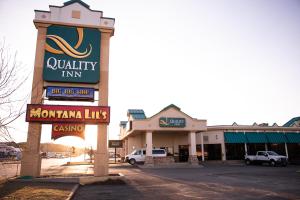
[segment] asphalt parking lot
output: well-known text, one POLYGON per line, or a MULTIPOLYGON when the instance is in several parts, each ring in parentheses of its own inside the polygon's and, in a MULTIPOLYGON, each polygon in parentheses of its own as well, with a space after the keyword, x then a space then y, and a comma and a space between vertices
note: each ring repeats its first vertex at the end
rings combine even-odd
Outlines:
POLYGON ((263 166, 230 165, 218 164, 206 164, 201 168, 167 168, 143 169, 125 164, 110 167, 110 173, 122 173, 126 176, 125 183, 119 183, 103 185, 99 184, 81 186, 75 194, 74 199, 160 199, 240 199, 300 199, 300 166, 277 167, 263 166))

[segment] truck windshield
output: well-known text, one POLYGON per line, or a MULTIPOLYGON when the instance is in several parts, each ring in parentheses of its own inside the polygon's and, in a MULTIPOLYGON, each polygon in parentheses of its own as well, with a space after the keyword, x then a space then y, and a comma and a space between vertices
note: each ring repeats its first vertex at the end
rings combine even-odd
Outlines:
POLYGON ((278 154, 277 153, 272 151, 268 151, 269 156, 270 155, 277 156, 278 154))
POLYGON ((131 154, 131 155, 135 155, 135 154, 137 150, 134 150, 131 154))
POLYGON ((141 155, 141 150, 136 150, 138 151, 136 151, 131 155, 141 155))

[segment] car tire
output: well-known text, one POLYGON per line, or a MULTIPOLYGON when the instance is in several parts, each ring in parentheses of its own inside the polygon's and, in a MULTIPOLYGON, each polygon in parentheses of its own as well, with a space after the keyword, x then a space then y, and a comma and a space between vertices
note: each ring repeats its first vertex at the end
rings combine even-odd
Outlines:
POLYGON ((130 159, 129 162, 132 166, 133 165, 136 163, 136 160, 134 159, 130 159))
POLYGON ((276 162, 273 160, 271 160, 270 163, 271 166, 275 167, 276 166, 276 162))
POLYGON ((246 159, 245 162, 246 165, 250 165, 251 163, 252 162, 248 159, 246 159))

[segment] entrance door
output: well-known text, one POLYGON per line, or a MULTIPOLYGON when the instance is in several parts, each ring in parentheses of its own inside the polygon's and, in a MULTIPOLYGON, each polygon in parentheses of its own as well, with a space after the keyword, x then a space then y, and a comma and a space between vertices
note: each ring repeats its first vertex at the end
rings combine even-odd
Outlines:
POLYGON ((179 145, 179 162, 186 162, 188 161, 189 153, 189 149, 188 145, 179 145))
POLYGON ((221 160, 221 144, 204 144, 204 149, 208 152, 208 156, 207 159, 210 160, 221 160))

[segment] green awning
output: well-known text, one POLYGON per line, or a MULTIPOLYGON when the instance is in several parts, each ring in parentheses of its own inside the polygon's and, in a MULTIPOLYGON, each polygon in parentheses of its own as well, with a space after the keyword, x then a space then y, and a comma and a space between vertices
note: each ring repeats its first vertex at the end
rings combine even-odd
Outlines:
POLYGON ((246 137, 248 141, 248 143, 268 143, 267 137, 266 137, 265 133, 249 132, 247 132, 246 135, 246 137))
POLYGON ((287 141, 289 143, 300 143, 300 133, 286 133, 287 141))
POLYGON ((265 134, 270 144, 271 143, 283 143, 287 142, 287 139, 283 133, 271 132, 266 132, 265 134))
POLYGON ((244 133, 242 132, 224 132, 225 142, 226 143, 246 143, 247 141, 247 140, 244 133))

